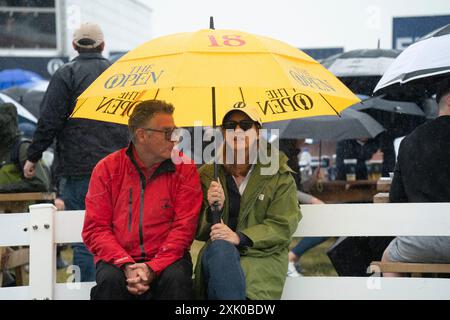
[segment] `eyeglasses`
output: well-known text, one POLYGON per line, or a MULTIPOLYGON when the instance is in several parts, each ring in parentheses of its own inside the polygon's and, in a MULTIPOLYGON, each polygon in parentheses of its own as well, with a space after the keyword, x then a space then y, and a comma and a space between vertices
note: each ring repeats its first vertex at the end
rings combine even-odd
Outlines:
POLYGON ((174 127, 175 128, 170 128, 162 130, 155 129, 149 128, 140 128, 147 131, 159 132, 164 133, 164 136, 166 140, 173 142, 180 142, 182 139, 182 131, 180 128, 174 127))
POLYGON ((225 129, 231 129, 235 130, 237 128, 237 124, 242 130, 246 131, 252 128, 253 126, 256 122, 251 120, 242 120, 240 121, 227 121, 222 124, 222 128, 225 129))

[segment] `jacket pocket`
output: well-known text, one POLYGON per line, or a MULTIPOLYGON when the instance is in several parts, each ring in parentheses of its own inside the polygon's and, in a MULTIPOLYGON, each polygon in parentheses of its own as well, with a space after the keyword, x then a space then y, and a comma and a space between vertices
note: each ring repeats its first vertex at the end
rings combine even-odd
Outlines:
POLYGON ((131 232, 132 220, 132 198, 132 188, 130 188, 129 193, 129 208, 128 225, 128 232, 131 232))

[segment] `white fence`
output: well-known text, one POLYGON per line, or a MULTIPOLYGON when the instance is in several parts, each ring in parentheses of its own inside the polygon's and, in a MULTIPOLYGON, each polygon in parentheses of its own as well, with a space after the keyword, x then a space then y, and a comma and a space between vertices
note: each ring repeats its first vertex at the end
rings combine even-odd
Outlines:
MULTIPOLYGON (((0 288, 0 300, 9 299, 89 299, 89 292, 94 283, 55 283, 56 273, 56 244, 81 242, 81 232, 85 211, 69 211, 57 212, 51 204, 30 205, 30 213, 6 214, 0 215, 0 246, 30 246, 29 286, 23 287, 0 288)), ((311 236, 385 236, 408 235, 433 236, 450 236, 450 203, 407 203, 403 204, 346 204, 302 205, 303 218, 295 234, 296 237, 311 236)), ((420 278, 385 278, 373 277, 311 277, 287 278, 282 299, 388 299, 450 299, 450 279, 420 278)))

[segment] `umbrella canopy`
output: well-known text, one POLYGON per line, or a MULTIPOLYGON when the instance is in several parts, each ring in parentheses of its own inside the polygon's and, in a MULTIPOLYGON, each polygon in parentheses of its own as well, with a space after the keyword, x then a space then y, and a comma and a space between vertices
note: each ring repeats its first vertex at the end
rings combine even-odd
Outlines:
POLYGON ((6 89, 1 90, 2 93, 4 93, 13 99, 20 103, 21 103, 23 95, 29 90, 29 89, 19 86, 14 86, 6 89))
POLYGON ((45 94, 46 93, 42 91, 30 90, 23 95, 22 99, 22 103, 25 108, 32 113, 35 117, 39 118, 40 114, 40 106, 42 101, 45 94))
POLYGON ((215 117, 220 120, 231 107, 241 108, 247 105, 252 105, 261 110, 262 121, 266 122, 329 114, 335 114, 360 100, 331 73, 316 61, 298 49, 276 40, 235 30, 217 30, 207 29, 192 33, 182 33, 157 38, 127 53, 102 74, 79 98, 72 117, 84 118, 126 124, 135 105, 141 100, 158 99, 173 103, 175 107, 175 117, 177 125, 184 126, 199 125, 198 121, 207 126, 215 124, 215 117))
POLYGON ((356 77, 379 76, 381 77, 390 65, 400 53, 400 50, 386 49, 364 49, 360 50, 354 50, 342 53, 325 60, 322 63, 326 68, 338 77, 356 77))
POLYGON ((336 55, 322 61, 322 65, 323 65, 334 74, 349 88, 354 92, 362 93, 368 95, 372 95, 373 90, 380 79, 389 66, 400 53, 398 50, 386 49, 362 49, 358 50, 353 50, 336 55))
POLYGON ((416 86, 421 89, 428 91, 428 94, 432 94, 434 89, 433 84, 440 78, 450 76, 450 24, 431 33, 414 43, 404 50, 390 66, 378 83, 373 93, 378 93, 400 91, 409 86, 416 86))
POLYGON ((369 115, 365 113, 350 109, 346 109, 341 113, 341 117, 331 116, 322 116, 305 119, 297 119, 288 121, 274 122, 263 125, 268 129, 274 129, 276 128, 280 130, 280 138, 310 138, 320 140, 329 140, 336 141, 345 139, 368 138, 373 138, 385 130, 380 124, 369 115))
POLYGON ((5 89, 9 87, 23 85, 32 82, 36 82, 42 80, 42 77, 38 74, 34 72, 26 70, 20 69, 7 69, 0 72, 0 89, 5 89))
POLYGON ((21 122, 20 120, 24 120, 35 124, 38 122, 37 118, 32 114, 23 106, 19 103, 5 94, 4 93, 0 93, 0 103, 11 103, 15 105, 17 109, 17 112, 19 117, 19 122, 21 122))
POLYGON ((35 117, 39 118, 40 112, 40 105, 42 101, 49 83, 49 81, 42 81, 34 82, 27 85, 21 86, 16 86, 8 88, 1 91, 3 92, 24 106, 35 117))
POLYGON ((406 115, 422 116, 425 117, 425 114, 421 108, 415 103, 411 102, 395 101, 391 100, 383 99, 383 97, 373 97, 375 98, 370 98, 352 106, 351 108, 359 111, 372 109, 406 115))

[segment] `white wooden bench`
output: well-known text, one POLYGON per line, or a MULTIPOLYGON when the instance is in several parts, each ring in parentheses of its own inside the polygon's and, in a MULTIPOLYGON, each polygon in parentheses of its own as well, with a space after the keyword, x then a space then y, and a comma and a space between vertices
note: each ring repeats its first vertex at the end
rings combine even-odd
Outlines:
MULTIPOLYGON (((56 273, 56 244, 80 242, 84 215, 84 211, 67 211, 57 212, 53 206, 48 204, 30 205, 30 213, 0 215, 0 246, 30 246, 29 286, 23 287, 0 288, 0 299, 89 299, 90 290, 94 283, 55 283, 56 273)), ((409 203, 405 204, 348 204, 302 205, 303 218, 294 236, 298 237, 313 236, 386 236, 405 235, 428 236, 450 236, 450 203, 409 203)), ((420 278, 386 278, 373 276, 369 277, 310 277, 288 278, 281 298, 291 300, 328 299, 359 299, 450 299, 450 279, 420 278)))

